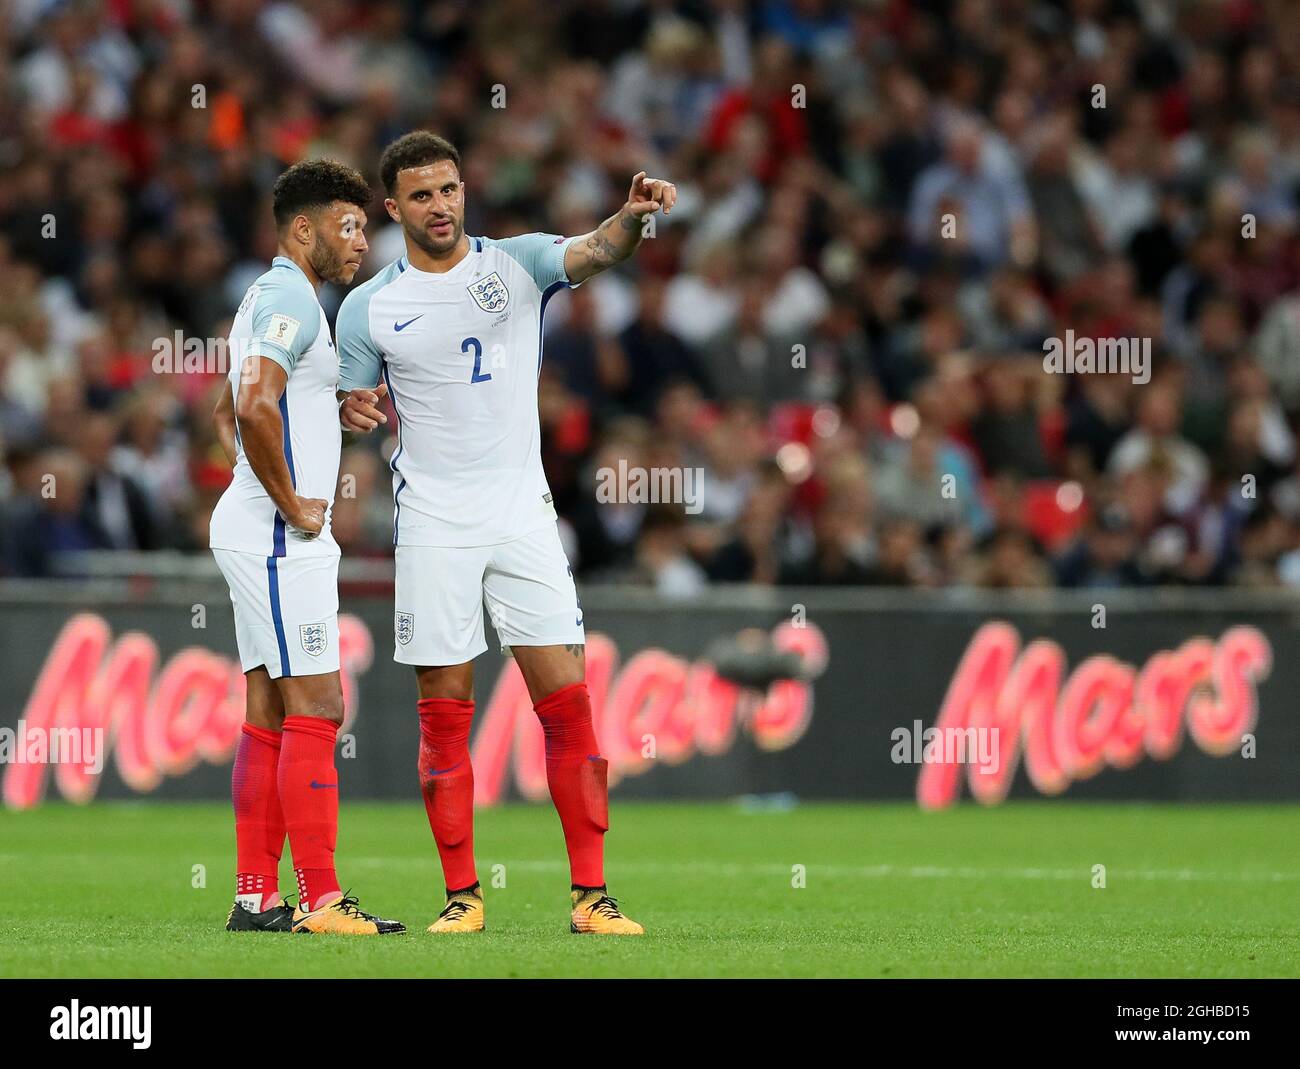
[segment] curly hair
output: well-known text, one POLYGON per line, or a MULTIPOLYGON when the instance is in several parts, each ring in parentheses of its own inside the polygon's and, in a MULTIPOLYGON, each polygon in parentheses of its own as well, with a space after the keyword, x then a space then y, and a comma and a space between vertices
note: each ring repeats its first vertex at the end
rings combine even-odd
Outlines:
POLYGON ((417 130, 406 134, 389 144, 381 156, 379 167, 380 178, 389 196, 394 195, 398 173, 402 170, 422 166, 449 159, 459 171, 461 164, 460 154, 454 145, 445 138, 427 131, 417 130))
POLYGON ((365 210, 373 198, 373 192, 361 174, 352 168, 333 160, 309 160, 294 164, 278 177, 273 189, 273 211, 277 226, 284 226, 299 213, 321 209, 337 201, 355 205, 365 210))

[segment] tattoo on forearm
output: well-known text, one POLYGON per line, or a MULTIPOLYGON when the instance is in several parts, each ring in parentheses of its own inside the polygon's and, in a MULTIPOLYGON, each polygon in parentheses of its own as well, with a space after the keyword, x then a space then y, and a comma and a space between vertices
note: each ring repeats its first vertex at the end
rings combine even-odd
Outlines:
POLYGON ((585 245, 592 263, 603 267, 611 265, 619 260, 617 249, 603 234, 600 229, 587 238, 585 245))
POLYGON ((592 263, 603 268, 622 261, 631 255, 641 240, 640 224, 636 217, 623 208, 618 213, 603 222, 586 240, 585 247, 592 263))

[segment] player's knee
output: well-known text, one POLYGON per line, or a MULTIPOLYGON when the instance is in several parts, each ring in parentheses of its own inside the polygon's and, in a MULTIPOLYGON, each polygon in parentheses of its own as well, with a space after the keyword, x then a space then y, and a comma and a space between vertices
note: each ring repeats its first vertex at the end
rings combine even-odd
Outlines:
POLYGON ((424 667, 416 667, 419 696, 421 700, 442 698, 460 701, 473 701, 473 685, 472 664, 452 666, 424 667))
POLYGON ((533 706, 542 705, 572 693, 573 689, 585 683, 586 677, 581 665, 558 665, 552 663, 543 667, 529 678, 525 673, 525 680, 529 685, 529 692, 533 697, 533 706))
POLYGON ((282 731, 285 714, 281 711, 255 709, 250 706, 246 711, 245 722, 252 727, 273 731, 282 731))
POLYGON ((344 703, 342 693, 328 693, 314 696, 307 704, 307 708, 304 715, 314 716, 331 722, 337 725, 341 725, 344 718, 344 703))
POLYGON ((565 652, 558 655, 551 649, 534 654, 531 650, 526 656, 516 649, 516 657, 530 694, 536 704, 545 703, 560 692, 585 682, 585 665, 580 655, 582 647, 577 647, 579 655, 575 656, 568 647, 558 647, 565 652))

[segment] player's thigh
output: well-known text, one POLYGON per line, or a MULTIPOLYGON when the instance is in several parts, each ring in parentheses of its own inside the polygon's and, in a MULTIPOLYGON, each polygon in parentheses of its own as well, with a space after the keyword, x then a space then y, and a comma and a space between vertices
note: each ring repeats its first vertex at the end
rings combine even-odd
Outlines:
POLYGON ((542 695, 583 678, 584 623, 573 577, 555 525, 548 525, 521 538, 495 547, 484 577, 484 595, 501 643, 513 651, 532 693, 540 688, 542 695))
MULTIPOLYGON (((268 670, 273 678, 333 676, 337 687, 340 664, 338 626, 338 576, 339 556, 307 556, 291 558, 268 558, 272 583, 273 625, 282 671, 278 672, 268 663, 268 670)), ((309 684, 313 693, 325 688, 326 683, 309 684)), ((296 711, 286 705, 287 714, 293 715, 296 711)))
MULTIPOLYGON (((268 644, 258 640, 264 637, 259 632, 259 628, 271 622, 268 599, 268 586, 263 558, 256 555, 218 549, 213 549, 214 557, 228 587, 233 611, 236 642, 242 670, 247 674, 260 668, 266 676, 265 665, 270 655, 268 644)), ((250 696, 250 701, 256 700, 259 693, 255 690, 250 696)))
POLYGON ((394 661, 419 667, 465 665, 487 649, 483 629, 483 573, 490 549, 481 548, 398 546, 395 553, 394 661))
POLYGON ((339 670, 337 574, 338 556, 270 557, 214 549, 214 554, 232 592, 241 665, 246 672, 263 665, 270 678, 336 674, 339 670))
POLYGON ((279 690, 263 665, 246 671, 246 722, 253 726, 276 731, 281 730, 285 713, 279 690))

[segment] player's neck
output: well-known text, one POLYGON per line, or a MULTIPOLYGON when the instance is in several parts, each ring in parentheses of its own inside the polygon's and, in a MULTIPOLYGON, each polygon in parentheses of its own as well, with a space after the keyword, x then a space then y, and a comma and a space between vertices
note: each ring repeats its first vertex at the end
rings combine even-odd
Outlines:
POLYGON ((442 257, 436 257, 418 246, 413 245, 408 239, 406 243, 408 263, 418 270, 433 273, 445 273, 457 266, 468 254, 470 245, 468 236, 463 235, 456 246, 442 257))
POLYGON ((319 293, 323 281, 307 259, 301 255, 280 245, 277 250, 277 255, 293 262, 305 275, 315 291, 319 293))

